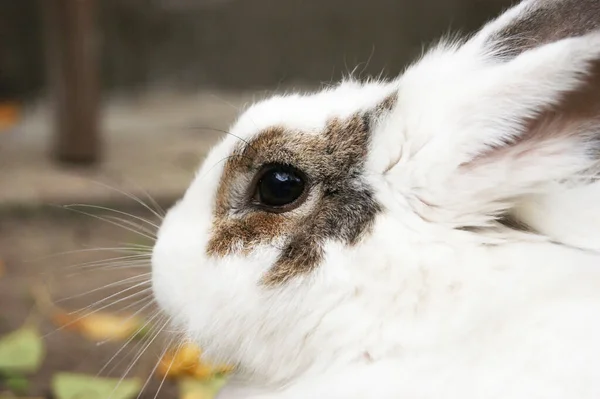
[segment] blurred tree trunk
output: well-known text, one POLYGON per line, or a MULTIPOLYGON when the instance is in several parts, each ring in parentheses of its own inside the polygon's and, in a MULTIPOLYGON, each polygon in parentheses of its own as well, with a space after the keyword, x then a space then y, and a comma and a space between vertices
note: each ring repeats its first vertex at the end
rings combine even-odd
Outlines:
POLYGON ((97 162, 100 156, 99 115, 99 93, 95 20, 95 0, 40 0, 45 15, 46 29, 45 40, 49 91, 55 115, 54 155, 60 162, 90 164, 97 162))

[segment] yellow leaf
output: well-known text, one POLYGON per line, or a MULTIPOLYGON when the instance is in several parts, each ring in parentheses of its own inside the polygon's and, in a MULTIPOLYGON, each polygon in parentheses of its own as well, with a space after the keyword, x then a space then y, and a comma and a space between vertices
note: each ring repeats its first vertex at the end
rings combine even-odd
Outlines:
POLYGON ((212 378, 218 374, 225 374, 231 371, 233 368, 222 365, 213 365, 201 360, 201 350, 195 344, 187 343, 177 349, 170 349, 160 361, 157 371, 160 376, 175 378, 186 376, 193 377, 200 380, 207 380, 212 378))
POLYGON ((60 312, 53 315, 53 319, 54 323, 69 330, 78 332, 89 340, 96 341, 116 341, 128 339, 138 331, 144 323, 143 319, 139 317, 120 316, 109 313, 98 312, 83 316, 72 315, 60 312))
POLYGON ((215 377, 209 380, 200 381, 190 378, 184 378, 180 380, 178 386, 180 395, 180 399, 214 399, 216 395, 226 382, 225 378, 221 377, 215 377))

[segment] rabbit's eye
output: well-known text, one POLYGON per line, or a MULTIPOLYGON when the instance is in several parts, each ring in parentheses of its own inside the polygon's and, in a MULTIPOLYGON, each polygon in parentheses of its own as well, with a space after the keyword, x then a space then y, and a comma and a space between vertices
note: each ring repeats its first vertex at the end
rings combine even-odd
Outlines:
POLYGON ((291 166, 280 164, 270 164, 264 166, 258 175, 254 198, 264 210, 274 212, 285 212, 293 209, 300 205, 306 194, 306 177, 302 172, 291 166))

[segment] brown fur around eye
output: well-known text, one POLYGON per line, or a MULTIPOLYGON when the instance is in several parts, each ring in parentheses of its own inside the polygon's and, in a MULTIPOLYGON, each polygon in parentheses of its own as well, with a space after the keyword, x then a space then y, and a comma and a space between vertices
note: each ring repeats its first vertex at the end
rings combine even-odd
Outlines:
POLYGON ((367 156, 372 126, 383 113, 392 109, 396 102, 396 96, 392 94, 371 111, 355 115, 345 120, 331 119, 321 135, 309 135, 274 127, 263 131, 247 144, 240 144, 226 163, 217 194, 212 234, 206 252, 211 256, 222 257, 234 252, 246 253, 258 245, 283 242, 279 258, 264 277, 263 282, 268 285, 277 285, 295 277, 309 273, 321 263, 324 255, 324 245, 327 240, 335 240, 354 246, 370 229, 382 207, 376 202, 371 188, 364 180, 362 173, 367 156), (293 165, 312 178, 311 200, 293 211, 281 214, 255 209, 244 205, 244 196, 239 185, 252 180, 251 176, 265 163, 281 163, 293 165))

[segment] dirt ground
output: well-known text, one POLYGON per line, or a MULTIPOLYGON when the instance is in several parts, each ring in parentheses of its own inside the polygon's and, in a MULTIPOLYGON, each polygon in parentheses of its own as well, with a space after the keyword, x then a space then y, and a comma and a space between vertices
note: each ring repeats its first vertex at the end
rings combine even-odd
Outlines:
MULTIPOLYGON (((57 304, 68 310, 81 309, 142 281, 142 274, 150 271, 148 264, 137 264, 133 267, 117 263, 92 267, 89 262, 113 258, 121 255, 118 251, 105 249, 121 247, 126 243, 138 245, 151 244, 151 240, 138 234, 102 221, 93 216, 80 215, 71 211, 59 209, 50 212, 24 211, 0 214, 0 256, 5 266, 5 273, 0 279, 0 335, 20 327, 26 319, 39 316, 40 325, 46 345, 46 356, 40 371, 31 378, 28 395, 49 398, 51 376, 58 371, 80 372, 95 375, 105 368, 99 376, 108 377, 122 377, 141 347, 140 341, 134 341, 110 362, 123 343, 107 343, 99 345, 83 338, 73 331, 58 330, 36 303, 32 290, 39 293, 39 286, 46 287, 53 300, 65 300, 57 304), (132 279, 120 285, 97 289, 106 285, 127 279, 132 279)), ((147 379, 167 342, 161 337, 154 342, 126 375, 147 379)), ((133 303, 145 297, 141 291, 150 285, 142 285, 110 299, 113 304, 104 310, 114 312, 130 307, 126 311, 131 312, 141 308, 146 302, 133 303), (124 298, 136 292, 140 294, 129 298, 124 298)), ((141 398, 153 398, 160 384, 159 377, 152 377, 141 398)), ((176 398, 177 392, 173 383, 166 382, 157 397, 162 398, 176 398)), ((124 210, 156 222, 156 217, 148 212, 138 208, 124 210)), ((147 315, 154 310, 152 305, 142 312, 147 315)), ((109 214, 104 212, 95 214, 102 217, 109 214)), ((98 304, 96 308, 104 306, 107 302, 98 304)), ((0 392, 4 390, 0 382, 0 392)))

